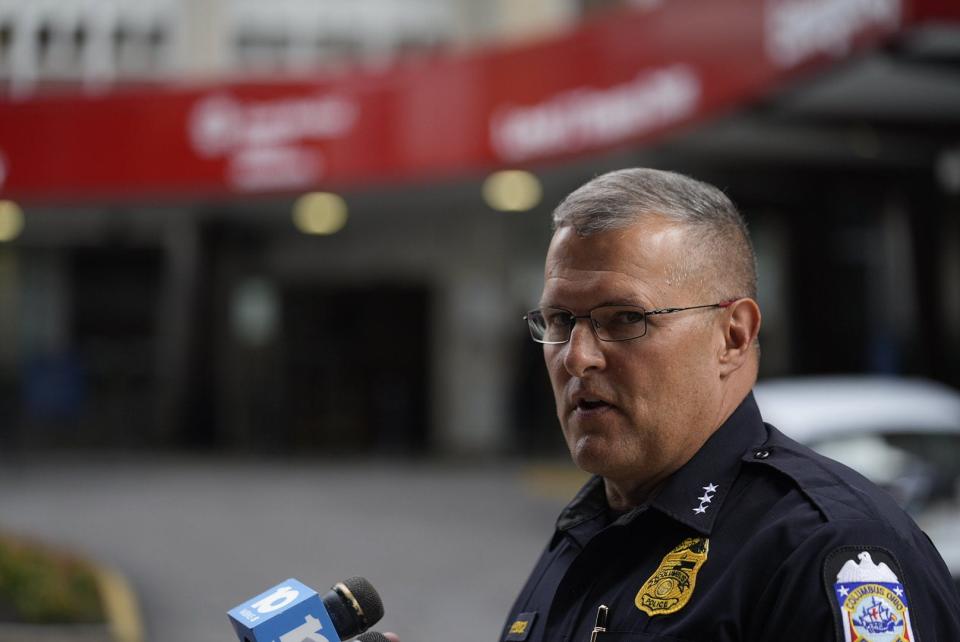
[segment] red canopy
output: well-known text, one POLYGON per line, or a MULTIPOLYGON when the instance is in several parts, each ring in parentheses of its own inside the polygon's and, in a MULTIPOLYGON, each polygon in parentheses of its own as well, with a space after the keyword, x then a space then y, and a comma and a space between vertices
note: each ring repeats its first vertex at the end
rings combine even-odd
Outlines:
POLYGON ((335 189, 385 181, 441 178, 495 167, 537 164, 650 140, 749 103, 794 78, 879 43, 920 22, 939 18, 960 20, 960 4, 952 0, 673 0, 610 12, 548 40, 467 55, 404 62, 382 73, 303 81, 227 83, 185 87, 120 88, 101 95, 40 96, 0 102, 0 195, 27 201, 209 196, 257 192, 295 192, 322 187, 335 189))

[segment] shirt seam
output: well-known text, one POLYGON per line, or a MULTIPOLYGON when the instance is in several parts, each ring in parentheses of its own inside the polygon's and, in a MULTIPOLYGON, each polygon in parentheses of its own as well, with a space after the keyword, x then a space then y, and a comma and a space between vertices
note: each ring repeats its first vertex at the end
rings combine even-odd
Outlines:
POLYGON ((817 509, 827 522, 856 519, 882 520, 882 514, 874 498, 843 478, 817 458, 811 458, 804 453, 788 446, 776 445, 776 449, 793 455, 815 465, 818 472, 823 473, 829 478, 829 482, 818 485, 813 490, 821 488, 848 488, 854 491, 853 495, 859 499, 868 501, 869 511, 863 509, 855 504, 843 503, 845 508, 856 510, 863 517, 859 518, 849 518, 836 516, 828 504, 841 500, 813 493, 809 487, 809 480, 798 479, 796 476, 776 465, 775 461, 768 460, 756 462, 762 465, 770 467, 791 479, 798 489, 817 509))

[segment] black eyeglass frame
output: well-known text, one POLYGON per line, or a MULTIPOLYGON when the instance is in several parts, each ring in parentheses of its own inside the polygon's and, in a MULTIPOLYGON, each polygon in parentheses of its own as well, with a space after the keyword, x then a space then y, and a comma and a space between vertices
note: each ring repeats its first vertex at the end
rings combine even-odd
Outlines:
POLYGON ((541 338, 539 340, 535 335, 533 322, 530 317, 535 314, 542 315, 542 308, 532 310, 523 316, 527 323, 531 338, 537 343, 548 345, 561 345, 569 342, 576 321, 580 319, 589 319, 591 329, 598 340, 606 342, 621 342, 631 340, 645 336, 647 332, 647 316, 667 314, 696 309, 715 308, 727 308, 739 299, 733 298, 716 303, 682 307, 666 307, 647 310, 640 306, 626 305, 603 305, 592 309, 583 315, 576 315, 562 308, 549 308, 567 313, 571 321, 566 338, 562 341, 546 341, 541 338), (595 311, 604 308, 627 308, 640 311, 643 316, 643 328, 641 333, 634 336, 619 338, 603 338, 599 332, 600 324, 592 316, 595 311))

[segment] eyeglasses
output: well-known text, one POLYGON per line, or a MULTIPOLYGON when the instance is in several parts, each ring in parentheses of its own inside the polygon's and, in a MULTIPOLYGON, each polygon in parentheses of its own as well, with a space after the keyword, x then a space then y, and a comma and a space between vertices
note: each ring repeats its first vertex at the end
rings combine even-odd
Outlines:
POLYGON ((527 322, 531 336, 535 342, 543 344, 562 344, 569 341, 573 329, 578 319, 590 319, 590 325, 598 339, 608 342, 626 341, 644 336, 647 330, 647 316, 669 314, 693 309, 712 308, 726 308, 737 299, 732 299, 713 304, 684 307, 673 307, 648 310, 638 306, 626 305, 608 305, 596 307, 584 315, 575 315, 566 309, 549 307, 541 308, 530 311, 523 317, 527 322))

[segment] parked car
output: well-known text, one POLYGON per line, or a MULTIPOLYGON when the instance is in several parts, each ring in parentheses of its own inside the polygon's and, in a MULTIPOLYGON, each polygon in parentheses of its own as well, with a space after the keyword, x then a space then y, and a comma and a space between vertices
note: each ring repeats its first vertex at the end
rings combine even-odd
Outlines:
POLYGON ((813 377, 762 380, 755 388, 755 396, 764 419, 798 441, 853 468, 887 490, 914 518, 936 545, 960 588, 960 392, 943 384, 923 379, 876 376, 819 376, 813 377))

